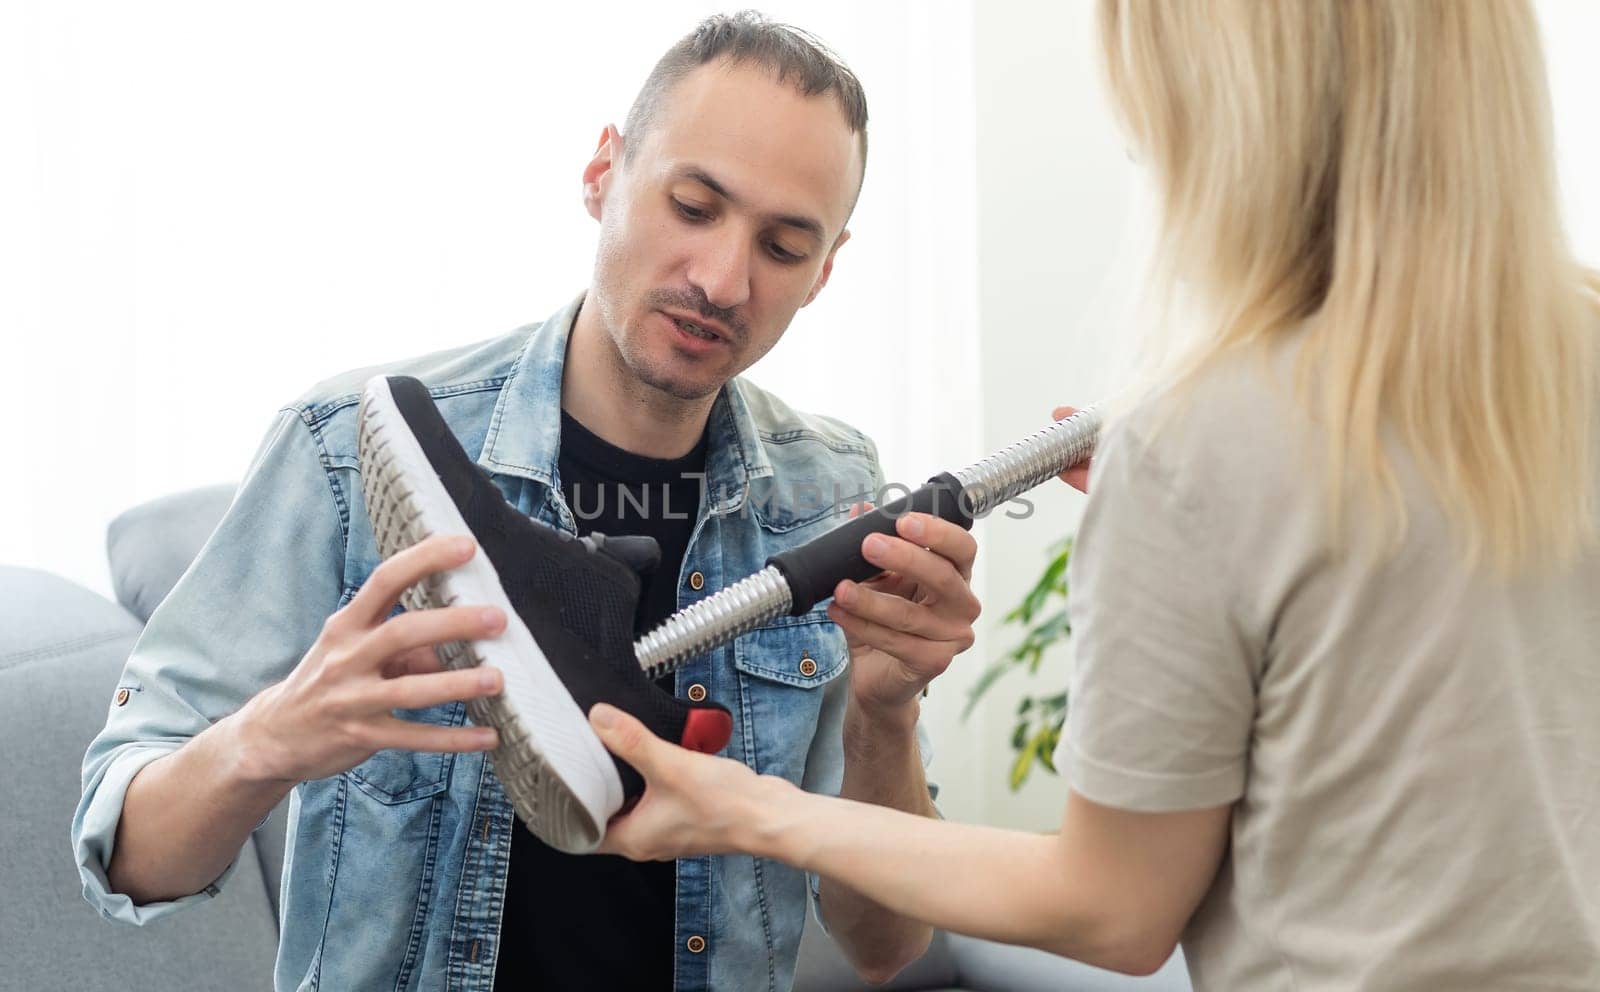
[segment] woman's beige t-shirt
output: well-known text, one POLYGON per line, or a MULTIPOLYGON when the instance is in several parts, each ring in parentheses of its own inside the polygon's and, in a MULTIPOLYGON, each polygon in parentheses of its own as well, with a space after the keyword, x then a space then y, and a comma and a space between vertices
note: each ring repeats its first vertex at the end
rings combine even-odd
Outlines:
POLYGON ((1094 459, 1088 504, 1069 571, 1076 663, 1062 755, 1073 788, 1096 803, 1137 811, 1176 811, 1234 803, 1230 854, 1182 940, 1195 984, 1202 990, 1600 990, 1600 554, 1590 548, 1568 568, 1547 568, 1507 581, 1464 568, 1441 509, 1414 464, 1393 446, 1410 530, 1396 555, 1382 561, 1328 553, 1322 449, 1299 412, 1286 375, 1242 359, 1205 376, 1178 417, 1159 422, 1162 401, 1149 401, 1112 425, 1094 459))

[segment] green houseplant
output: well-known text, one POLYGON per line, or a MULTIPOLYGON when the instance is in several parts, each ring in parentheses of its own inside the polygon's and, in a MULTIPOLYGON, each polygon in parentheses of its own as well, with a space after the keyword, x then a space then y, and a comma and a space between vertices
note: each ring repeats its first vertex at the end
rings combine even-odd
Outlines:
MULTIPOLYGON (((1068 586, 1066 574, 1074 540, 1070 535, 1047 549, 1050 558, 1041 575, 1019 604, 1004 616, 1002 627, 1019 626, 1023 631, 1021 642, 989 664, 972 687, 961 718, 966 719, 978 703, 1004 675, 1020 669, 1031 675, 1037 674, 1049 650, 1064 643, 1072 634, 1067 611, 1068 586)), ((1052 756, 1063 730, 1069 697, 1065 688, 1051 694, 1025 694, 1019 702, 1010 744, 1015 754, 1009 773, 1009 787, 1013 791, 1019 790, 1037 764, 1056 774, 1052 756)))

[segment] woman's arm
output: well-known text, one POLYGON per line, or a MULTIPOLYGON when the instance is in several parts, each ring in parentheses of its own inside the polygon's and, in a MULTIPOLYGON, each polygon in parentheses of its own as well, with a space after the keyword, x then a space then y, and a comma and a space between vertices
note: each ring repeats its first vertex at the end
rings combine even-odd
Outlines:
POLYGON ((637 808, 612 823, 602 850, 644 860, 738 851, 777 859, 850 887, 894 911, 944 929, 1008 943, 1028 945, 1118 971, 1146 975, 1163 965, 1214 877, 1226 847, 1231 807, 1169 813, 1137 813, 1108 808, 1071 793, 1060 832, 1044 835, 932 820, 877 806, 806 793, 780 779, 758 776, 740 763, 690 752, 657 739, 632 717, 601 704, 591 718, 604 743, 646 777, 647 791, 637 808))

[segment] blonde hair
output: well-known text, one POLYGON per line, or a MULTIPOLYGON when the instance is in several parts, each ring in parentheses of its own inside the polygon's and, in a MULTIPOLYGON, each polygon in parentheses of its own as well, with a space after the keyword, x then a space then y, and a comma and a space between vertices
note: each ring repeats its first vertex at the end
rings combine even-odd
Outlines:
POLYGON ((1101 0, 1100 30, 1112 100, 1161 190, 1162 222, 1158 275, 1203 303, 1204 332, 1166 368, 1167 378, 1181 383, 1227 351, 1303 333, 1297 380, 1305 407, 1327 435, 1329 496, 1336 535, 1347 524, 1346 493, 1367 498, 1392 547, 1406 530, 1405 506, 1381 434, 1393 429, 1422 469, 1463 539, 1465 557, 1513 569, 1547 555, 1560 559, 1596 537, 1596 463, 1600 437, 1600 280, 1574 262, 1560 221, 1547 89, 1535 15, 1524 0, 1295 0, 1286 3, 1251 0, 1101 0))

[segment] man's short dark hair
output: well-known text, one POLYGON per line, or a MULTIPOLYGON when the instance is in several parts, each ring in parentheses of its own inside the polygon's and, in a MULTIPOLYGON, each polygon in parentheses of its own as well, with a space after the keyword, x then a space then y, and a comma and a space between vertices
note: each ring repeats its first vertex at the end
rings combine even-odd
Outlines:
POLYGON ((747 10, 736 13, 711 15, 669 49, 656 64, 637 95, 624 123, 624 159, 656 123, 663 100, 680 80, 701 66, 720 59, 730 65, 749 64, 771 71, 779 83, 789 83, 805 96, 833 95, 858 142, 864 171, 867 143, 867 107, 862 84, 844 62, 814 35, 793 26, 772 21, 757 11, 747 10))

